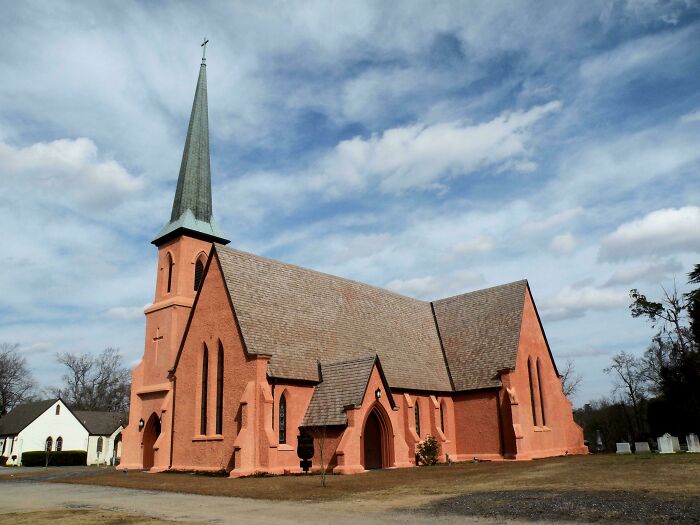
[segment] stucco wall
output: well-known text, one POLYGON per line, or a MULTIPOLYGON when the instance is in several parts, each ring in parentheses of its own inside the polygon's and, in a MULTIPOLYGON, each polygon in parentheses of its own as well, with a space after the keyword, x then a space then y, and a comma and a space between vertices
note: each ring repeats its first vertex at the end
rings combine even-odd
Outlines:
MULTIPOLYGON (((254 426, 257 409, 257 397, 254 392, 250 393, 251 398, 242 408, 241 401, 247 388, 255 391, 259 363, 259 359, 246 356, 231 308, 218 262, 213 260, 203 284, 175 374, 176 380, 175 421, 173 447, 173 468, 187 470, 230 470, 235 467, 234 444, 244 426, 254 426), (223 432, 219 435, 215 433, 217 366, 219 343, 223 348, 224 360, 223 432), (209 362, 208 370, 207 429, 203 435, 200 431, 201 394, 203 354, 205 343, 208 350, 209 362)), ((244 444, 238 442, 238 446, 255 447, 256 443, 250 440, 244 444)))
POLYGON ((562 454, 586 453, 587 449, 583 444, 583 436, 580 427, 574 422, 571 404, 563 393, 561 382, 557 374, 539 323, 531 296, 526 289, 526 293, 516 366, 514 370, 502 376, 503 384, 510 390, 511 419, 516 443, 516 459, 527 459, 562 454), (531 391, 528 369, 528 361, 530 359, 533 378, 531 391), (539 374, 536 372, 539 361, 539 374))
POLYGON ((485 459, 501 456, 501 440, 498 416, 499 412, 498 405, 498 390, 483 390, 457 394, 454 398, 454 415, 457 429, 456 448, 458 459, 465 460, 477 457, 485 459))

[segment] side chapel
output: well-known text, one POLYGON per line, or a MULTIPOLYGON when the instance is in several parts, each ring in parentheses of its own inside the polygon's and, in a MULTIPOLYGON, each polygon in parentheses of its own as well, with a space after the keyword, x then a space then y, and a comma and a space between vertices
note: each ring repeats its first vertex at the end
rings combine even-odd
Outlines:
POLYGON ((122 469, 225 471, 232 476, 301 471, 295 445, 302 431, 325 437, 315 441, 314 469, 319 467, 318 447, 323 443, 325 462, 333 472, 349 474, 376 468, 415 466, 416 445, 430 435, 438 439, 441 459, 524 460, 558 455, 587 453, 580 427, 575 423, 527 281, 523 280, 433 301, 418 300, 383 289, 233 249, 213 220, 209 148, 206 61, 202 58, 170 220, 152 242, 159 249, 154 303, 146 308, 145 356, 133 372, 129 423, 123 434, 122 469))

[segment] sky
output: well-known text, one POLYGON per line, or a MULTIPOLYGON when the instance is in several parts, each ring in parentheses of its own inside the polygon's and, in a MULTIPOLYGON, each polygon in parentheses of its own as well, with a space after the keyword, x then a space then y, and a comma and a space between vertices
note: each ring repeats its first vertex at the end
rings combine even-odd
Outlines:
POLYGON ((383 287, 420 299, 436 299, 527 277, 555 358, 560 365, 572 358, 583 379, 574 406, 609 394, 613 380, 602 372, 614 354, 624 350, 641 356, 655 330, 643 320, 630 318, 630 288, 658 296, 662 286, 686 289, 686 274, 700 260, 700 1, 364 2, 15 2, 0 0, 0 253, 5 266, 0 274, 0 342, 18 343, 41 386, 58 385, 62 371, 54 356, 59 352, 98 352, 118 346, 130 366, 137 364, 144 350, 144 307, 153 300, 157 249, 149 243, 169 218, 200 61, 202 37, 206 36, 214 216, 233 247, 383 287))

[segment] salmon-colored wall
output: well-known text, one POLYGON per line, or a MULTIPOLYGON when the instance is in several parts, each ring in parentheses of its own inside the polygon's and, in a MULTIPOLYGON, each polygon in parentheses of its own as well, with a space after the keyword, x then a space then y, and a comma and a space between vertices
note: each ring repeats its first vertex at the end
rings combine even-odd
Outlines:
MULTIPOLYGON (((218 260, 213 257, 202 286, 175 373, 176 388, 175 407, 176 418, 173 439, 173 468, 185 470, 230 470, 235 468, 234 445, 244 426, 255 426, 256 401, 254 397, 242 405, 242 399, 249 383, 256 383, 259 358, 247 357, 233 315, 218 260), (216 434, 217 374, 219 344, 223 351, 223 377, 222 434, 216 434), (201 416, 203 356, 206 344, 208 358, 207 405, 207 426, 205 434, 200 432, 201 416)), ((246 446, 254 446, 253 442, 249 440, 246 446)))
POLYGON ((589 452, 583 443, 582 429, 574 422, 571 403, 563 393, 561 382, 557 374, 539 323, 533 301, 527 288, 518 351, 515 369, 500 376, 507 391, 510 411, 502 421, 511 424, 515 438, 515 459, 528 459, 563 454, 579 454, 589 452), (528 359, 532 364, 533 388, 530 390, 530 376, 528 372, 528 359), (539 361, 539 376, 536 368, 539 361), (544 425, 541 418, 544 410, 544 417, 544 425), (532 407, 534 398, 534 418, 532 407))
POLYGON ((476 457, 483 459, 491 459, 500 457, 502 452, 501 433, 499 422, 499 390, 482 390, 482 391, 462 393, 455 395, 454 402, 455 419, 457 427, 457 439, 456 448, 458 460, 467 460, 476 457))
POLYGON ((142 360, 132 373, 131 399, 129 424, 123 433, 122 468, 143 469, 143 430, 138 428, 139 419, 147 422, 153 413, 161 419, 161 433, 154 447, 154 471, 168 468, 170 461, 170 434, 172 419, 172 386, 167 373, 172 366, 191 310, 195 294, 194 285, 194 268, 197 259, 205 259, 211 248, 211 243, 186 236, 180 236, 159 247, 154 303, 145 310, 146 322, 144 353, 142 360), (167 288, 168 261, 170 256, 173 262, 170 293, 167 288))

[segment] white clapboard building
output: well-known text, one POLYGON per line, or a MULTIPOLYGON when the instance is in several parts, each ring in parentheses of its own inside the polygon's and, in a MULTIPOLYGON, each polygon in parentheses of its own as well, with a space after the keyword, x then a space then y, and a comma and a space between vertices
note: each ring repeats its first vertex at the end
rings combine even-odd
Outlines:
POLYGON ((121 432, 127 422, 128 414, 109 412, 85 411, 72 411, 60 398, 31 402, 19 405, 0 419, 0 454, 8 459, 6 465, 21 465, 23 452, 49 450, 58 451, 76 450, 87 451, 87 461, 89 465, 108 464, 116 464, 121 455, 121 432))

